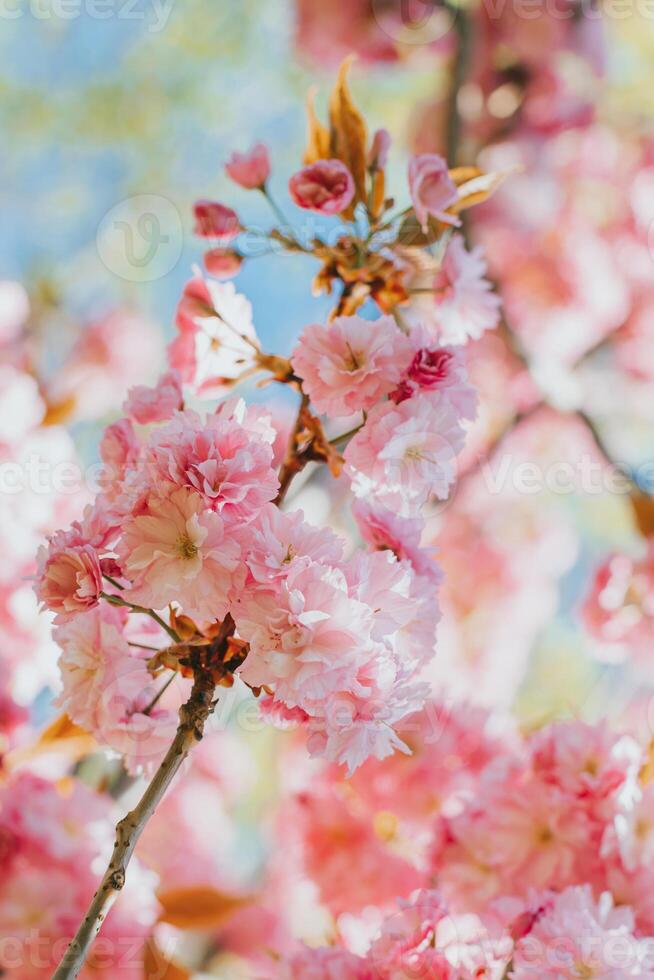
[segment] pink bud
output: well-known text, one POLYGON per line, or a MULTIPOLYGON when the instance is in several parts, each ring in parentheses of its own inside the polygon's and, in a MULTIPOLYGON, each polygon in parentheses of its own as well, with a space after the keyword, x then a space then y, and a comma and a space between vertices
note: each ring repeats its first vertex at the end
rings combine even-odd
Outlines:
POLYGON ((374 134, 368 158, 368 164, 371 169, 383 170, 386 164, 391 141, 390 135, 386 129, 382 128, 377 130, 374 134))
POLYGON ((257 143, 246 153, 234 152, 225 165, 225 171, 234 182, 246 189, 258 189, 264 186, 270 174, 270 161, 268 149, 263 143, 257 143))
POLYGON ((228 242, 235 238, 242 229, 238 216, 232 209, 219 203, 206 200, 199 200, 194 206, 194 213, 196 221, 195 234, 201 237, 218 239, 224 242, 228 242))
POLYGON ((413 157, 410 162, 408 175, 411 197, 416 215, 423 229, 427 227, 429 215, 444 223, 459 226, 460 219, 445 210, 457 200, 457 188, 449 176, 447 164, 444 158, 436 154, 422 154, 413 157))
POLYGON ((220 279, 230 279, 237 275, 242 265, 242 256, 237 252, 231 249, 215 248, 207 251, 204 255, 204 263, 207 270, 210 274, 220 279))

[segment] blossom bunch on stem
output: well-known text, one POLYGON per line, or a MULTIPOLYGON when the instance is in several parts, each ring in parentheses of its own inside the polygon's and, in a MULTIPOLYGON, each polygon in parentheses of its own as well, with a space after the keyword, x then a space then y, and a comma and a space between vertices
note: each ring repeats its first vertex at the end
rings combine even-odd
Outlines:
MULTIPOLYGON (((269 236, 289 251, 309 251, 322 265, 315 285, 339 294, 330 322, 306 326, 289 358, 261 350, 248 301, 229 284, 196 273, 186 287, 177 311, 178 333, 170 348, 170 370, 153 389, 135 388, 124 403, 125 417, 107 428, 99 449, 104 464, 100 493, 78 522, 54 535, 40 553, 37 594, 54 615, 63 687, 60 703, 73 721, 121 754, 131 772, 155 772, 141 800, 118 825, 114 853, 90 907, 56 974, 56 980, 75 977, 127 873, 127 865, 146 824, 203 729, 220 687, 247 685, 270 720, 293 721, 305 731, 308 751, 354 770, 370 758, 411 751, 395 730, 402 718, 420 708, 429 692, 419 673, 434 653, 439 573, 430 551, 420 547, 423 508, 433 498, 447 498, 468 422, 476 413, 476 394, 468 383, 459 341, 497 322, 497 304, 483 279, 483 263, 451 235, 463 209, 487 196, 500 179, 471 167, 449 170, 442 157, 422 155, 409 163, 410 205, 395 215, 384 184, 389 137, 381 130, 371 139, 347 87, 345 63, 330 100, 330 127, 319 123, 311 106, 305 166, 289 179, 289 190, 295 205, 340 220, 344 229, 333 245, 318 237, 305 246, 289 229, 273 228, 269 236), (300 511, 283 510, 293 478, 309 463, 327 464, 333 476, 349 482, 361 535, 371 546, 346 557, 344 543, 330 528, 311 525, 300 511), (287 446, 280 451, 274 404, 249 406, 232 390, 254 373, 297 392, 299 403, 287 446), (433 270, 434 316, 418 322, 410 302, 417 271, 433 270), (180 710, 176 734, 165 692, 173 676, 192 688, 180 710), (477 320, 467 329, 464 314, 444 313, 467 289, 478 298, 477 320), (375 304, 366 319, 358 312, 367 300, 375 304), (189 398, 201 401, 203 411, 188 406, 189 398)), ((196 204, 197 232, 235 259, 234 242, 245 227, 233 210, 217 201, 196 204)), ((268 150, 258 144, 250 153, 233 155, 226 172, 240 187, 270 195, 268 150)), ((215 247, 206 266, 220 265, 215 247)))

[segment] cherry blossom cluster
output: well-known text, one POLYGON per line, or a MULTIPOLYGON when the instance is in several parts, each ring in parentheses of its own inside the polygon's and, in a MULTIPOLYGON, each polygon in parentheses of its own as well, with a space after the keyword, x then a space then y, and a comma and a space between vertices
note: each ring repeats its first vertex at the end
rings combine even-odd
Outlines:
MULTIPOLYGON (((2 924, 0 962, 4 975, 15 980, 46 980, 51 977, 96 887, 97 864, 104 860, 113 835, 108 798, 92 791, 77 781, 52 782, 27 771, 21 771, 11 776, 0 788, 0 920, 2 924)), ((97 945, 88 965, 80 975, 85 980, 123 976, 128 980, 140 980, 143 975, 144 944, 156 920, 158 908, 153 892, 157 877, 137 864, 129 884, 117 904, 102 940, 97 945)))
MULTIPOLYGON (((289 179, 289 192, 296 206, 340 219, 344 231, 334 247, 317 238, 307 246, 285 225, 269 232, 290 251, 310 251, 322 264, 323 288, 341 290, 331 321, 306 326, 289 358, 263 352, 253 324, 251 304, 232 285, 196 272, 185 288, 176 313, 177 334, 169 349, 170 369, 153 388, 133 387, 123 405, 125 416, 107 427, 101 442, 101 490, 80 521, 52 536, 39 555, 37 594, 54 616, 63 686, 59 702, 72 720, 125 759, 130 772, 156 765, 170 739, 176 721, 163 675, 172 670, 186 683, 202 668, 219 684, 243 683, 261 698, 261 713, 276 724, 300 724, 310 752, 355 769, 367 759, 411 750, 396 734, 397 723, 424 704, 429 688, 419 676, 433 656, 439 612, 437 594, 441 576, 431 549, 421 547, 425 504, 448 496, 478 399, 468 380, 460 343, 497 324, 498 303, 483 275, 483 260, 450 234, 464 208, 489 195, 502 177, 467 168, 450 172, 443 158, 428 154, 412 159, 407 177, 412 205, 393 217, 384 192, 384 169, 390 141, 384 130, 376 133, 368 149, 365 124, 347 90, 344 65, 333 96, 330 131, 315 120, 307 166, 289 179), (356 521, 367 548, 350 553, 332 529, 310 525, 301 511, 280 510, 292 478, 308 465, 323 462, 350 484, 356 521), (275 423, 274 408, 248 405, 230 390, 255 373, 296 390, 301 398, 293 431, 275 423), (433 303, 423 318, 411 308, 412 282, 422 276, 433 303), (373 298, 378 314, 366 318, 356 311, 373 298), (362 255, 356 282, 352 277, 353 247, 362 255), (145 615, 152 621, 148 630, 133 625, 145 615)), ((246 227, 231 207, 205 199, 195 206, 196 233, 217 243, 204 258, 208 269, 224 278, 237 270, 235 242, 246 227)), ((238 186, 270 196, 268 150, 259 143, 248 154, 234 154, 225 169, 238 186)))
POLYGON ((372 762, 355 775, 347 791, 329 768, 293 797, 279 815, 282 826, 289 824, 302 842, 293 867, 285 869, 291 880, 308 876, 318 887, 320 902, 329 908, 339 926, 340 940, 333 948, 304 949, 286 954, 287 975, 343 976, 400 978, 419 975, 448 978, 505 977, 653 976, 654 928, 651 897, 652 788, 649 756, 632 736, 613 732, 605 723, 558 722, 521 739, 507 722, 499 729, 493 716, 463 704, 454 709, 435 702, 405 724, 414 752, 410 758, 372 762))

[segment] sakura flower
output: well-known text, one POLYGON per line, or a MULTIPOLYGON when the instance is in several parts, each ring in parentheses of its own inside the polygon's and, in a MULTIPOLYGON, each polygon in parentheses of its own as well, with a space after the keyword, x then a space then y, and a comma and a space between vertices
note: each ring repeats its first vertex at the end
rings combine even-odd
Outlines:
POLYGON ((440 269, 437 274, 434 283, 435 292, 433 320, 438 338, 443 344, 464 344, 469 339, 477 339, 487 330, 495 329, 499 321, 500 298, 492 289, 490 282, 485 278, 486 266, 481 245, 468 251, 461 235, 454 235, 449 244, 440 269))
POLYGON ((223 520, 216 512, 208 510, 202 496, 187 488, 163 484, 148 498, 144 512, 126 521, 117 549, 126 576, 132 583, 125 594, 135 603, 159 609, 171 602, 178 602, 186 615, 204 623, 223 618, 229 610, 231 590, 238 585, 242 575, 240 544, 234 532, 227 537, 223 520))
POLYGON ((389 396, 397 404, 419 391, 440 391, 450 400, 462 418, 473 420, 477 412, 478 397, 475 390, 469 383, 465 364, 461 349, 454 347, 435 347, 426 330, 420 327, 412 332, 411 339, 415 349, 415 353, 398 387, 389 396))
POLYGON ((279 484, 272 466, 272 442, 274 435, 267 416, 252 408, 246 412, 237 404, 236 412, 229 413, 228 403, 223 403, 219 411, 203 419, 195 412, 187 411, 154 432, 144 452, 143 479, 148 487, 162 480, 194 490, 204 499, 204 505, 220 513, 224 520, 246 522, 256 517, 263 505, 275 497, 279 484))
POLYGON ((247 153, 240 153, 234 152, 225 166, 225 171, 234 182, 246 189, 258 189, 264 186, 270 174, 270 161, 267 147, 261 143, 257 143, 247 153))
POLYGON ((194 230, 196 235, 206 238, 214 238, 224 243, 228 243, 239 235, 242 229, 239 219, 235 211, 220 203, 207 200, 199 200, 194 206, 194 212, 196 223, 194 230))
POLYGON ((404 856, 390 852, 352 799, 337 785, 312 786, 296 794, 282 809, 280 815, 280 834, 287 835, 291 827, 294 838, 301 842, 300 860, 302 871, 316 883, 322 903, 337 917, 347 912, 356 913, 373 904, 385 905, 394 901, 398 894, 407 894, 420 885, 421 875, 404 856), (356 863, 357 875, 351 875, 351 868, 356 863))
POLYGON ((375 549, 389 549, 401 560, 408 560, 416 573, 430 579, 435 587, 440 583, 442 575, 436 562, 434 549, 420 547, 420 542, 425 522, 419 517, 405 518, 397 516, 394 512, 380 505, 371 503, 363 499, 356 499, 353 505, 353 513, 362 538, 375 549))
POLYGON ((627 736, 619 737, 603 722, 593 725, 576 722, 563 722, 549 726, 534 735, 531 741, 532 763, 538 774, 565 792, 600 801, 612 796, 630 779, 635 780, 642 762, 642 753, 637 743, 627 736))
POLYGON ((53 536, 47 548, 42 546, 38 555, 38 576, 36 589, 38 597, 45 607, 56 613, 55 621, 62 622, 97 605, 103 586, 102 573, 98 556, 94 548, 87 544, 78 544, 68 545, 61 537, 53 536))
POLYGON ((297 172, 289 181, 289 189, 291 197, 297 206, 326 215, 335 215, 344 211, 352 201, 355 191, 354 183, 351 173, 344 163, 336 159, 319 160, 297 172))
POLYGON ((303 380, 304 387, 317 411, 333 416, 348 416, 359 410, 368 410, 396 386, 409 364, 412 352, 410 342, 399 330, 391 317, 385 316, 376 321, 368 321, 357 315, 337 318, 328 326, 314 324, 304 329, 292 358, 293 369, 303 380))
POLYGON ((446 210, 457 200, 457 189, 449 175, 446 160, 435 154, 422 154, 413 157, 410 162, 408 176, 410 193, 417 219, 424 230, 427 228, 429 216, 449 225, 460 225, 460 219, 446 210))
POLYGON ((583 977, 600 977, 606 980, 619 980, 631 976, 651 977, 651 944, 636 937, 633 912, 627 907, 614 907, 611 895, 605 892, 597 901, 589 885, 569 888, 551 899, 529 933, 516 944, 513 960, 512 976, 519 980, 531 978, 555 978, 561 980, 583 977))
POLYGON ((94 732, 100 744, 108 747, 124 759, 127 771, 133 774, 152 771, 158 766, 174 737, 178 722, 177 712, 161 706, 157 699, 163 682, 156 683, 148 671, 144 662, 134 657, 129 657, 110 662, 104 672, 102 689, 97 705, 94 732))
POLYGON ((329 528, 313 526, 305 521, 302 510, 286 514, 273 504, 265 504, 252 530, 252 536, 246 560, 250 573, 257 582, 263 585, 286 576, 291 566, 298 562, 339 563, 343 558, 343 542, 329 528))
POLYGON ((334 691, 366 691, 357 680, 357 669, 369 653, 368 645, 371 626, 371 609, 350 597, 345 577, 340 570, 318 563, 293 565, 286 578, 273 590, 259 590, 235 597, 232 613, 239 633, 250 645, 250 652, 241 673, 242 678, 254 686, 273 685, 277 696, 290 707, 299 706, 310 712, 313 702, 318 702, 334 691))
POLYGON ((61 673, 62 689, 57 702, 78 725, 91 731, 97 727, 97 707, 105 682, 106 670, 116 663, 130 657, 130 649, 123 633, 125 617, 124 611, 103 603, 90 611, 82 614, 56 628, 55 638, 61 650, 59 665, 61 673))
POLYGON ((404 980, 416 976, 423 976, 439 980, 454 980, 457 974, 438 941, 439 925, 448 918, 448 909, 437 891, 420 890, 412 894, 409 901, 399 901, 400 910, 388 917, 382 925, 381 934, 371 945, 369 956, 377 975, 384 980, 404 980))
POLYGON ((248 300, 236 291, 233 283, 222 283, 203 278, 199 271, 186 286, 177 311, 176 321, 180 332, 169 348, 169 357, 172 367, 180 371, 183 380, 196 386, 201 390, 219 387, 227 381, 236 379, 256 364, 259 351, 258 341, 252 320, 252 307, 248 300))
POLYGON ((463 445, 464 434, 453 406, 440 393, 421 393, 395 406, 391 403, 378 406, 372 410, 363 428, 352 438, 345 451, 346 472, 351 481, 354 494, 358 497, 371 497, 403 516, 413 516, 432 494, 442 499, 446 497, 455 476, 455 458, 463 445))
POLYGON ((123 407, 124 411, 136 421, 141 424, 147 424, 163 421, 169 418, 183 406, 183 396, 179 372, 173 370, 161 376, 156 386, 152 388, 140 385, 133 388, 128 392, 128 397, 123 407))

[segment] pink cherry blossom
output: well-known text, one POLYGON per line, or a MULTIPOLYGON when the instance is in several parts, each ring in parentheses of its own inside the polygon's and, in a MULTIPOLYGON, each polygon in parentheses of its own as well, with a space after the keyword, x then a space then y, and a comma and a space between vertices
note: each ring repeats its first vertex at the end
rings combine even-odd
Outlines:
POLYGON ((474 388, 469 384, 465 362, 461 348, 434 346, 426 329, 419 327, 411 332, 411 341, 414 346, 415 354, 405 374, 397 388, 389 396, 398 404, 418 391, 439 391, 450 399, 462 418, 474 421, 477 413, 478 397, 474 388))
POLYGON ((588 885, 567 889, 557 896, 552 897, 528 934, 518 941, 514 954, 512 975, 518 980, 539 977, 564 980, 586 976, 618 980, 631 976, 652 977, 651 962, 651 949, 648 942, 636 937, 633 912, 627 907, 615 907, 611 895, 606 892, 597 899, 588 885))
POLYGON ((226 534, 224 522, 217 512, 207 509, 203 496, 184 486, 160 484, 155 492, 148 496, 144 511, 125 522, 117 549, 126 577, 132 582, 125 594, 134 603, 161 609, 171 602, 178 602, 186 615, 203 622, 224 618, 229 609, 231 591, 239 586, 241 546, 234 531, 226 534))
POLYGON ((242 229, 238 216, 234 210, 218 202, 207 200, 201 200, 194 203, 194 214, 196 222, 194 230, 195 234, 201 237, 215 239, 227 244, 238 236, 242 229))
POLYGON ((400 331, 392 317, 383 317, 376 321, 369 321, 357 316, 337 317, 329 326, 314 324, 304 329, 291 360, 295 371, 303 380, 304 389, 309 395, 317 411, 333 416, 348 416, 359 410, 368 410, 395 387, 409 364, 412 352, 410 342, 400 331))
POLYGON ((137 422, 141 424, 147 424, 163 421, 171 417, 183 404, 183 396, 179 372, 173 370, 161 376, 156 386, 152 388, 140 385, 129 390, 127 399, 123 406, 123 410, 137 422))
POLYGON ((383 506, 371 503, 363 499, 357 499, 353 505, 353 512, 362 538, 370 545, 377 549, 389 549, 401 560, 408 560, 416 573, 429 579, 436 588, 442 579, 442 574, 436 562, 435 549, 419 546, 425 525, 421 517, 403 518, 383 506))
POLYGON ((268 149, 263 143, 256 143, 247 153, 234 152, 225 166, 225 171, 231 179, 245 189, 256 189, 264 186, 269 176, 271 167, 268 149))
POLYGON ((302 510, 285 513, 273 504, 265 504, 254 526, 246 560, 250 573, 255 580, 263 585, 277 581, 286 576, 291 567, 300 562, 307 564, 313 561, 336 564, 344 558, 344 542, 328 528, 314 526, 306 522, 302 510))
POLYGON ((446 497, 455 475, 455 458, 463 445, 464 437, 458 414, 450 403, 438 392, 418 394, 396 406, 391 403, 381 405, 372 410, 364 426, 349 443, 345 452, 346 472, 350 478, 355 496, 372 498, 403 516, 413 516, 432 494, 442 499, 446 497))
POLYGON ((196 275, 186 286, 177 310, 176 322, 180 332, 169 348, 169 359, 172 367, 179 370, 184 381, 193 384, 203 392, 221 388, 226 381, 237 379, 256 364, 259 346, 252 319, 252 307, 248 300, 236 291, 233 283, 221 283, 203 276, 196 270, 196 275))
POLYGON ((353 199, 355 190, 353 178, 345 164, 336 159, 319 160, 305 167, 289 179, 289 192, 295 204, 299 207, 327 215, 336 215, 345 210, 353 199))
POLYGON ((43 546, 39 551, 38 562, 37 596, 44 606, 56 614, 56 621, 62 622, 97 605, 103 586, 102 572, 97 552, 89 544, 78 544, 68 545, 56 536, 51 539, 48 547, 43 546))
POLYGON ((59 666, 61 671, 62 689, 57 702, 76 723, 90 731, 97 729, 97 706, 105 683, 107 670, 111 665, 130 657, 130 649, 124 635, 125 611, 103 603, 101 605, 57 627, 55 637, 60 650, 59 666))
POLYGON ((464 344, 469 338, 478 339, 484 332, 495 328, 499 321, 500 298, 492 289, 491 285, 485 277, 486 267, 482 249, 479 245, 468 252, 461 235, 456 234, 450 241, 442 265, 435 278, 435 309, 433 313, 433 320, 437 336, 443 344, 464 344))
POLYGON ((279 484, 272 466, 272 443, 274 435, 267 416, 253 407, 246 411, 242 403, 235 403, 234 411, 230 411, 229 403, 223 403, 217 412, 203 419, 196 412, 186 411, 153 433, 144 451, 142 479, 146 486, 156 486, 161 480, 191 489, 201 495, 205 506, 219 512, 223 519, 230 521, 251 521, 266 503, 275 497, 279 484))
POLYGON ((232 612, 240 635, 250 643, 250 652, 240 675, 251 685, 275 684, 276 695, 291 707, 299 706, 309 711, 332 691, 365 690, 357 680, 357 669, 370 654, 368 646, 372 620, 371 610, 364 604, 350 598, 345 577, 337 568, 315 563, 292 565, 288 574, 274 590, 258 589, 235 598, 232 612))
POLYGON ((419 890, 413 894, 409 900, 399 902, 399 911, 387 918, 382 925, 381 933, 371 946, 369 956, 377 975, 384 980, 398 980, 415 976, 424 976, 439 980, 455 980, 456 973, 438 939, 439 926, 448 916, 448 909, 437 891, 419 890))
POLYGON ((385 905, 394 901, 398 894, 407 894, 419 885, 421 876, 404 857, 388 852, 370 822, 363 818, 354 801, 339 791, 337 786, 304 789, 285 805, 280 814, 281 834, 288 835, 290 828, 301 843, 300 861, 302 869, 317 885, 321 900, 335 917, 347 912, 358 912, 373 904, 385 905), (351 868, 356 862, 357 874, 351 876, 351 868), (343 879, 348 879, 348 888, 343 888, 343 879))
POLYGON ((427 229, 429 216, 449 225, 459 226, 461 219, 445 210, 457 200, 457 188, 449 176, 447 164, 443 158, 435 154, 421 154, 412 158, 409 164, 408 176, 410 193, 417 219, 424 230, 427 229))

